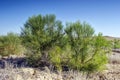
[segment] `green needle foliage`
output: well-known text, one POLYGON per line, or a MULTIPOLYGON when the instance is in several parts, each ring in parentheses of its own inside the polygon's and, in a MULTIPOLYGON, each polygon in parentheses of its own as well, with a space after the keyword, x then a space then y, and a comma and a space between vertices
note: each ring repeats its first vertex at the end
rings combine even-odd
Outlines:
POLYGON ((111 43, 104 38, 100 32, 98 35, 95 35, 94 33, 94 29, 88 24, 84 22, 85 23, 80 23, 79 21, 74 23, 68 23, 65 29, 65 33, 64 34, 62 22, 58 20, 56 20, 55 15, 46 15, 44 16, 40 15, 36 15, 38 16, 33 16, 29 18, 22 29, 21 36, 23 44, 27 49, 28 56, 28 60, 30 63, 30 65, 38 67, 42 65, 48 66, 48 64, 53 66, 58 70, 62 70, 62 68, 66 68, 78 70, 83 71, 91 72, 99 70, 102 70, 107 62, 107 52, 108 54, 111 50, 111 43))
POLYGON ((56 68, 56 69, 61 71, 62 69, 61 65, 62 61, 62 49, 60 47, 56 46, 55 45, 54 49, 51 50, 49 54, 50 58, 50 60, 52 63, 56 68))
POLYGON ((56 19, 55 15, 46 15, 44 16, 40 15, 36 15, 38 16, 33 16, 28 19, 24 26, 24 28, 22 28, 21 36, 23 40, 23 43, 27 48, 30 52, 31 53, 34 55, 34 54, 38 55, 38 54, 40 55, 39 59, 45 62, 48 62, 49 57, 48 56, 49 51, 52 49, 53 49, 54 46, 63 46, 61 42, 61 41, 63 34, 63 26, 61 21, 57 20, 56 19))
POLYGON ((19 55, 23 53, 24 53, 24 48, 21 44, 21 42, 20 38, 17 34, 11 33, 9 33, 5 36, 0 36, 0 55, 3 56, 15 55, 19 55))
POLYGON ((88 24, 84 22, 82 25, 80 22, 77 22, 73 23, 67 24, 67 29, 66 27, 65 31, 69 39, 69 43, 71 47, 72 52, 73 50, 72 57, 69 63, 70 67, 81 71, 93 71, 98 70, 102 67, 101 66, 107 63, 107 58, 106 53, 109 47, 107 40, 104 39, 101 34, 98 34, 98 36, 94 36, 94 29, 88 24))
POLYGON ((38 16, 33 16, 28 19, 24 25, 24 26, 22 29, 20 36, 16 34, 12 33, 9 33, 5 36, 0 36, 0 55, 3 56, 18 55, 26 52, 27 59, 30 65, 35 67, 48 66, 54 68, 54 70, 59 70, 59 71, 72 69, 81 71, 86 72, 92 72, 101 70, 105 68, 104 66, 108 61, 107 54, 110 53, 111 49, 114 48, 120 48, 119 44, 120 42, 119 40, 114 40, 114 42, 108 41, 103 37, 101 33, 100 33, 97 35, 94 34, 94 30, 89 24, 85 22, 81 23, 78 21, 74 23, 68 23, 64 29, 61 21, 57 20, 56 19, 55 15, 46 15, 44 16, 40 15, 36 15, 38 16), (22 42, 22 46, 21 44, 22 42))
POLYGON ((119 49, 120 47, 120 40, 114 39, 113 42, 113 48, 115 49, 119 49))

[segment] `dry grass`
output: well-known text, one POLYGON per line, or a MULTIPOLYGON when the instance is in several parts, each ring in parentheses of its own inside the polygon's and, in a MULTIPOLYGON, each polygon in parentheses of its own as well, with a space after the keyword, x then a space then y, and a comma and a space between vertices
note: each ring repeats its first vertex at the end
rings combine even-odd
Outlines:
POLYGON ((86 80, 87 75, 79 72, 77 71, 71 71, 73 70, 65 72, 61 72, 55 73, 57 72, 52 72, 46 67, 45 66, 45 70, 41 71, 40 69, 26 68, 13 68, 13 65, 11 64, 6 64, 6 67, 4 69, 0 69, 0 80, 86 80))
POLYGON ((33 68, 28 68, 24 67, 18 68, 14 68, 12 64, 8 63, 6 63, 6 67, 4 69, 0 69, 0 80, 120 80, 120 53, 112 53, 114 54, 110 56, 109 60, 110 64, 107 65, 107 69, 102 72, 96 72, 88 75, 88 74, 76 71, 71 70, 71 71, 64 72, 60 72, 56 73, 57 72, 52 72, 46 67, 45 66, 44 70, 37 69, 33 68))
POLYGON ((105 71, 101 72, 97 72, 89 75, 89 76, 85 73, 80 72, 76 71, 71 71, 73 70, 65 72, 60 72, 58 73, 52 72, 47 68, 46 67, 44 71, 39 70, 41 69, 25 68, 12 68, 14 67, 10 64, 7 64, 7 68, 6 66, 5 69, 0 69, 0 80, 120 80, 120 64, 112 65, 114 64, 109 64, 107 65, 107 69, 105 71))
POLYGON ((5 64, 5 68, 0 68, 0 80, 86 80, 87 75, 79 72, 77 71, 71 71, 73 70, 66 72, 52 72, 46 67, 45 66, 44 70, 37 69, 33 68, 21 67, 20 68, 16 67, 14 68, 13 64, 7 63, 5 64))
POLYGON ((11 64, 6 64, 6 67, 4 69, 0 69, 0 80, 17 80, 18 75, 21 75, 23 78, 23 80, 27 80, 28 76, 29 77, 26 72, 26 74, 20 69, 22 68, 13 68, 13 65, 11 64))

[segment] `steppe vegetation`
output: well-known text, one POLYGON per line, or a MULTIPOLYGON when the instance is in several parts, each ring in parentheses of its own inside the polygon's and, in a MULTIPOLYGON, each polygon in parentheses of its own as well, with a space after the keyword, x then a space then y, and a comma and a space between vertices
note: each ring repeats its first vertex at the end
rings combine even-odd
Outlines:
MULTIPOLYGON (((120 77, 107 77, 111 75, 110 71, 114 66, 118 72, 120 69, 120 58, 119 60, 120 54, 119 50, 120 46, 120 40, 118 39, 109 40, 100 33, 96 34, 93 32, 95 32, 93 28, 88 23, 84 22, 83 23, 79 21, 67 23, 65 27, 60 20, 56 20, 56 19, 55 15, 48 15, 43 16, 41 15, 33 16, 29 18, 21 29, 21 34, 9 33, 6 35, 1 35, 0 38, 0 52, 1 58, 0 65, 2 65, 1 69, 0 70, 0 79, 3 80, 120 80, 120 77), (24 58, 20 61, 19 58, 24 58), (119 67, 117 67, 112 64, 115 64, 119 67), (16 60, 18 59, 18 62, 13 61, 16 60), (104 71, 107 70, 107 72, 104 71)), ((119 74, 115 73, 115 75, 120 75, 120 72, 117 73, 119 74)))

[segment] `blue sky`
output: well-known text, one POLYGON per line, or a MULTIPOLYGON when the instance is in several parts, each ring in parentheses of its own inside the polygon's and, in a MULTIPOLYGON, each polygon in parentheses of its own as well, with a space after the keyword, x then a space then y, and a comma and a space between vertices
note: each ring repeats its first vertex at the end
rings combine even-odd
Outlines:
POLYGON ((28 17, 35 15, 42 14, 42 15, 51 14, 55 14, 57 18, 58 19, 62 21, 64 25, 67 22, 74 22, 78 20, 82 21, 81 22, 85 21, 89 23, 95 30, 96 33, 101 32, 104 34, 102 35, 107 35, 116 37, 120 37, 120 0, 0 0, 0 35, 4 35, 10 32, 20 33, 21 29, 26 21, 27 21, 28 17))

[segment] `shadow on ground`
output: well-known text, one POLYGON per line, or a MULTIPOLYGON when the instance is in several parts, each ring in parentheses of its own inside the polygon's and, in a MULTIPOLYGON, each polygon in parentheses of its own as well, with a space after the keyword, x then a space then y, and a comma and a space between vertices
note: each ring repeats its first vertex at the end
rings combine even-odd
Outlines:
POLYGON ((0 59, 0 68, 4 68, 11 65, 14 69, 15 68, 18 67, 16 68, 24 67, 28 67, 27 61, 26 58, 14 58, 10 57, 12 58, 4 58, 0 59))

